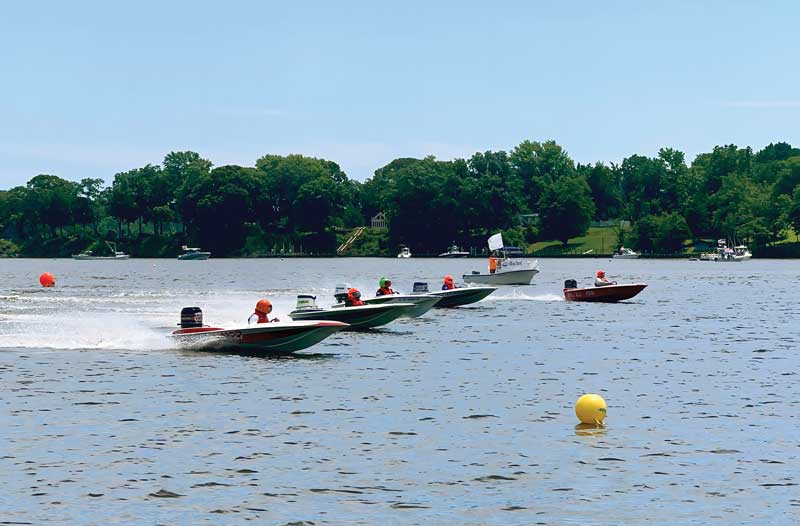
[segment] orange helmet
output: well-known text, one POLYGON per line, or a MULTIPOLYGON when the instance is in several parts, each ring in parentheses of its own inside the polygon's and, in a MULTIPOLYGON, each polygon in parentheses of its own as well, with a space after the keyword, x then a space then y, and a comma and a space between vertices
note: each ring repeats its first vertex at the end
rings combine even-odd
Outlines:
POLYGON ((604 277, 605 276, 605 272, 602 270, 598 270, 597 273, 597 277, 600 278, 604 277))
POLYGON ((444 282, 447 283, 452 283, 454 280, 453 276, 449 275, 446 275, 444 278, 444 282))
POLYGON ((272 309, 272 303, 266 299, 261 299, 256 303, 255 311, 266 315, 271 313, 272 309))
POLYGON ((353 300, 354 299, 360 299, 361 295, 360 291, 356 288, 350 288, 348 291, 348 295, 349 299, 353 300))

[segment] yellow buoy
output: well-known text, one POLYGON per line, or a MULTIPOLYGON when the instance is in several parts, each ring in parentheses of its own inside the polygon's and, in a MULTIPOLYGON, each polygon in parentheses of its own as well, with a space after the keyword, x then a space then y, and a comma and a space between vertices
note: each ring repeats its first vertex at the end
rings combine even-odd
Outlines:
POLYGON ((607 412, 607 406, 605 401, 600 395, 594 394, 585 394, 576 401, 575 410, 576 415, 581 422, 585 424, 603 425, 607 412))

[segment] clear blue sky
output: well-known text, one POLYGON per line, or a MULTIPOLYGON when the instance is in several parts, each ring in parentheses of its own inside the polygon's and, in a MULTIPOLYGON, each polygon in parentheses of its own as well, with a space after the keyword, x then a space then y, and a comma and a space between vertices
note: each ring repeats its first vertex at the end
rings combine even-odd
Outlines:
POLYGON ((734 143, 759 148, 774 140, 800 144, 800 38, 797 31, 800 3, 789 1, 553 2, 399 2, 396 9, 383 2, 195 2, 142 1, 124 3, 104 1, 10 2, 4 5, 0 25, 0 189, 23 183, 40 172, 75 179, 98 176, 110 181, 114 173, 159 161, 171 150, 193 149, 217 164, 251 164, 264 153, 299 153, 336 160, 351 177, 362 180, 395 157, 434 155, 441 159, 469 156, 477 150, 510 149, 523 140, 556 139, 576 161, 618 161, 633 153, 653 155, 664 145, 684 150, 689 158, 718 144, 734 143))

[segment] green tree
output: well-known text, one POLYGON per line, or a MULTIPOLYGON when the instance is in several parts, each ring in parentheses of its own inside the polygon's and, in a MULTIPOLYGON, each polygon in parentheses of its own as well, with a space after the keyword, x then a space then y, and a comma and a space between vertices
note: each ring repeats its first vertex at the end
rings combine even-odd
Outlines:
POLYGON ((595 207, 591 197, 591 191, 588 184, 584 178, 578 175, 563 177, 552 182, 544 191, 537 205, 540 211, 541 235, 546 239, 557 239, 566 247, 569 239, 586 233, 595 213, 595 207))
POLYGON ((575 169, 573 161, 562 147, 552 140, 539 142, 525 140, 521 143, 511 152, 509 159, 521 183, 526 197, 528 207, 532 212, 536 212, 540 198, 545 190, 550 184, 563 177, 572 175, 575 169))
POLYGON ((655 251, 663 253, 673 253, 682 252, 684 248, 684 241, 691 237, 691 232, 684 217, 675 211, 664 215, 658 218, 656 235, 653 241, 653 247, 655 251))

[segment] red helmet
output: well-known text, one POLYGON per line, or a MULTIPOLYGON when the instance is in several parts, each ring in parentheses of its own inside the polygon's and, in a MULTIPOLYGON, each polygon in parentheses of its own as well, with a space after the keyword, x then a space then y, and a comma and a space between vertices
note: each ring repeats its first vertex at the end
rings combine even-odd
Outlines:
POLYGON ((600 278, 604 277, 605 276, 605 272, 602 270, 598 270, 597 273, 597 277, 600 278))
POLYGON ((447 283, 451 283, 455 280, 454 279, 451 275, 446 275, 444 278, 444 282, 447 283))
POLYGON ((270 301, 266 299, 261 299, 256 303, 255 311, 266 315, 271 313, 272 309, 272 305, 270 301))
POLYGON ((348 291, 348 296, 349 300, 360 299, 361 295, 360 291, 356 288, 350 288, 348 291))

